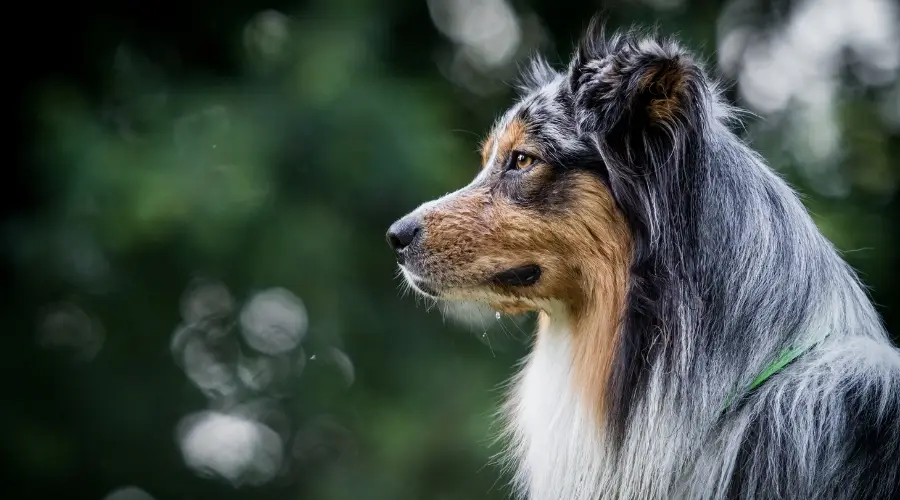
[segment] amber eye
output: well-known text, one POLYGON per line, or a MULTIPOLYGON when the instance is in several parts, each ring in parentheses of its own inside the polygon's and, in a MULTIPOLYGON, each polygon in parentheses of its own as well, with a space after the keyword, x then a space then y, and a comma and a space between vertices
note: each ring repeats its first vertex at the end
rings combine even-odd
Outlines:
POLYGON ((515 167, 518 169, 525 169, 533 165, 535 161, 534 157, 528 155, 523 153, 517 153, 515 160, 515 167))

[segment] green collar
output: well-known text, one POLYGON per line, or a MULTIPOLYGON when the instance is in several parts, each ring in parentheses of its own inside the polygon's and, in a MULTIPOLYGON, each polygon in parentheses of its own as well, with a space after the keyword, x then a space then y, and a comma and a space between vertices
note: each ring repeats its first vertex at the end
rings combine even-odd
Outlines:
MULTIPOLYGON (((740 395, 741 399, 762 385, 769 379, 810 349, 819 342, 812 342, 805 346, 785 349, 775 360, 764 368, 744 389, 740 395)), ((726 412, 731 409, 736 395, 733 393, 727 397, 722 412, 726 412)))

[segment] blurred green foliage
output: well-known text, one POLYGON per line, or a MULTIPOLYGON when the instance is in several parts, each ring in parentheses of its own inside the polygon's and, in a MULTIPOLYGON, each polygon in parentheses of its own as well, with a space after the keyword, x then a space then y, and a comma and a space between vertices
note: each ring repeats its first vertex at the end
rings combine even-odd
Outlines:
MULTIPOLYGON (((4 367, 10 397, 0 413, 0 425, 11 498, 101 498, 117 488, 133 484, 158 499, 437 499, 506 498, 505 475, 492 461, 493 412, 501 398, 500 386, 527 348, 529 321, 487 318, 483 327, 463 327, 401 295, 384 232, 389 223, 421 203, 465 184, 478 168, 477 141, 513 95, 500 84, 514 75, 515 63, 480 76, 485 92, 461 86, 446 74, 453 45, 436 29, 427 2, 353 0, 262 3, 243 0, 222 4, 198 0, 188 3, 77 5, 32 12, 32 19, 45 19, 46 40, 32 42, 18 57, 34 66, 19 65, 24 153, 7 179, 2 262, 10 277, 1 312, 8 339, 4 367), (183 416, 223 404, 198 389, 172 356, 172 338, 182 321, 186 290, 200 277, 222 283, 239 307, 260 290, 284 287, 301 300, 310 325, 299 354, 306 363, 286 393, 242 392, 248 398, 276 399, 287 422, 281 436, 290 459, 279 477, 256 486, 201 477, 186 467, 177 430, 183 416), (324 357, 335 349, 348 355, 349 368, 324 357), (296 455, 300 440, 328 452, 296 455)), ((897 177, 900 173, 900 130, 879 116, 882 94, 849 81, 841 96, 837 120, 845 132, 837 172, 848 188, 839 195, 821 193, 778 124, 749 118, 745 136, 801 191, 821 227, 862 274, 893 333, 900 332, 897 177)), ((719 22, 726 1, 568 2, 536 0, 510 2, 514 11, 540 21, 542 37, 526 29, 521 42, 562 62, 590 15, 603 6, 611 25, 659 24, 714 61, 719 22)), ((789 2, 758 2, 756 23, 776 23, 789 2)))

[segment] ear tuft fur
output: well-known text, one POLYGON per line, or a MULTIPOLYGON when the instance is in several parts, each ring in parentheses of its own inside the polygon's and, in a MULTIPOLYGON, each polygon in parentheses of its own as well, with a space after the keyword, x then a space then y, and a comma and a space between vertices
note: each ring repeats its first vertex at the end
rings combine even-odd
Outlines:
POLYGON ((642 34, 634 30, 616 34, 607 39, 601 24, 594 20, 575 54, 569 68, 569 85, 574 99, 580 132, 606 133, 624 121, 632 128, 673 127, 689 118, 691 110, 691 92, 702 87, 702 73, 690 56, 675 43, 655 36, 642 34))
POLYGON ((534 55, 528 62, 526 66, 521 72, 516 87, 523 95, 537 90, 553 81, 561 75, 540 55, 534 55))
POLYGON ((689 68, 681 65, 681 56, 676 55, 672 58, 660 60, 656 65, 649 68, 641 78, 638 91, 646 94, 649 100, 645 107, 651 123, 659 123, 674 122, 685 105, 682 101, 685 97, 685 85, 688 78, 689 68))

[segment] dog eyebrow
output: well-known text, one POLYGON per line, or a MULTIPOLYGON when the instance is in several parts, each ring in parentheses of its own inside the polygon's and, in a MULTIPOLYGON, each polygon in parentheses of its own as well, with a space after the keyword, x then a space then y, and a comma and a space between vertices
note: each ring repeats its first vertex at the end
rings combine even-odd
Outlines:
POLYGON ((527 142, 527 128, 525 123, 520 117, 514 117, 505 127, 500 135, 490 142, 496 147, 496 158, 505 158, 514 150, 527 142))

